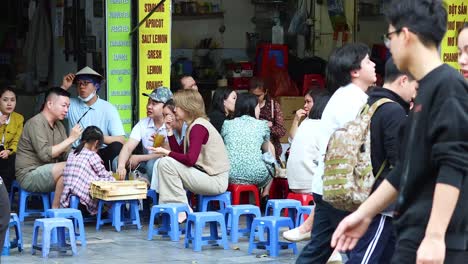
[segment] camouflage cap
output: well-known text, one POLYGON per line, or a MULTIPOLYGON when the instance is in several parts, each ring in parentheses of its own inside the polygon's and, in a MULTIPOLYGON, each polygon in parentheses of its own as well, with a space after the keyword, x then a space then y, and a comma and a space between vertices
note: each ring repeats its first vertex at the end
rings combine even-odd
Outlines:
POLYGON ((159 102, 165 103, 169 100, 172 99, 173 95, 169 88, 161 86, 153 90, 150 94, 144 93, 142 95, 150 97, 153 100, 159 102))

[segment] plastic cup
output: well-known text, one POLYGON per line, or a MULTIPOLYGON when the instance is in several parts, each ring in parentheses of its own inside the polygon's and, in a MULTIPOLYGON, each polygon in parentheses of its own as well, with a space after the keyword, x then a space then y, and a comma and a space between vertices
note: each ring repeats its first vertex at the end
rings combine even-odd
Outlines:
POLYGON ((154 148, 161 147, 165 139, 164 135, 158 134, 156 134, 153 139, 154 140, 153 142, 153 146, 154 148))

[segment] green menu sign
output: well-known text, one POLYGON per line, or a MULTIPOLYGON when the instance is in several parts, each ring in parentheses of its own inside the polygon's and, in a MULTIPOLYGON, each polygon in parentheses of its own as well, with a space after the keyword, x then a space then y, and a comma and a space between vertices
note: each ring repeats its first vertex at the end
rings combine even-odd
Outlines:
POLYGON ((131 29, 131 0, 106 0, 106 65, 107 91, 108 101, 116 107, 119 113, 127 136, 130 132, 132 127, 132 73, 131 68, 132 64, 131 51, 131 37, 129 33, 131 29))

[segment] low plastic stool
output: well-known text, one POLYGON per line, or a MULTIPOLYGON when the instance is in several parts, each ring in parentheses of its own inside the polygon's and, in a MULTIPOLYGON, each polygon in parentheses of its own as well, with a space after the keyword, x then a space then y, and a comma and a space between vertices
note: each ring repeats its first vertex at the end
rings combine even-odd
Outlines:
POLYGON ((152 240, 153 236, 162 234, 164 236, 169 236, 172 241, 180 241, 180 236, 185 230, 179 230, 178 216, 180 212, 191 213, 187 204, 177 203, 170 203, 168 204, 154 205, 151 210, 150 220, 149 224, 148 233, 148 240, 152 240), (158 228, 154 228, 154 220, 158 215, 162 215, 162 225, 158 228))
POLYGON ((2 254, 0 255, 4 255, 6 256, 10 255, 10 249, 14 248, 18 248, 18 252, 22 252, 23 248, 22 249, 23 243, 21 228, 21 225, 18 217, 15 213, 11 213, 10 218, 9 225, 6 232, 5 241, 3 247, 2 254), (15 232, 16 238, 12 240, 10 240, 10 228, 11 228, 13 227, 15 228, 15 232))
MULTIPOLYGON (((231 192, 232 198, 232 204, 234 205, 238 205, 242 203, 241 198, 241 197, 243 193, 245 197, 247 193, 252 193, 254 197, 256 206, 260 207, 260 203, 258 187, 255 185, 249 185, 233 184, 229 184, 227 190, 231 192)), ((248 201, 247 204, 249 203, 248 201)))
POLYGON ((254 219, 251 230, 249 242, 249 246, 248 253, 251 254, 254 248, 257 249, 260 247, 265 248, 269 251, 270 256, 274 257, 278 256, 280 248, 283 249, 292 249, 294 254, 298 254, 297 253, 296 243, 292 242, 287 242, 279 241, 279 229, 282 227, 289 227, 289 229, 293 229, 294 225, 293 221, 288 217, 265 216, 254 219), (254 242, 256 233, 260 232, 264 233, 265 229, 267 230, 268 234, 266 241, 262 241, 254 242))
POLYGON ((254 219, 261 216, 261 213, 259 207, 250 204, 248 205, 231 205, 226 207, 225 218, 226 224, 228 228, 228 233, 230 233, 232 243, 237 243, 240 235, 249 235, 251 230, 251 226, 254 219), (246 216, 246 228, 239 229, 240 216, 246 216))
POLYGON ((12 206, 14 202, 15 194, 15 192, 19 193, 20 187, 18 181, 14 180, 11 185, 10 190, 9 196, 10 204, 10 208, 12 211, 12 206))
POLYGON ((296 227, 298 227, 303 223, 307 216, 308 217, 313 212, 314 208, 314 206, 310 205, 306 205, 308 206, 301 206, 298 211, 296 219, 296 227))
POLYGON ((202 212, 207 212, 208 210, 208 204, 212 201, 219 201, 220 206, 220 210, 217 211, 224 214, 225 208, 229 205, 231 205, 231 194, 230 192, 226 192, 218 195, 198 195, 199 201, 199 211, 202 212))
MULTIPOLYGON (((304 206, 313 205, 314 201, 313 196, 312 194, 304 193, 298 193, 290 192, 287 197, 287 199, 291 199, 300 201, 302 206, 304 206)), ((285 216, 288 216, 287 212, 285 212, 285 216)))
POLYGON ((291 199, 295 200, 300 201, 303 206, 311 205, 310 203, 314 201, 313 196, 312 194, 302 193, 298 193, 290 192, 287 197, 287 199, 291 199))
POLYGON ((19 190, 19 218, 21 222, 24 222, 24 218, 30 216, 38 214, 43 217, 45 217, 45 211, 46 211, 51 208, 50 207, 49 198, 49 193, 45 193, 29 192, 21 188, 19 190), (29 196, 40 196, 42 199, 44 209, 43 211, 39 210, 28 210, 27 207, 27 197, 31 197, 29 196))
POLYGON ((294 209, 294 211, 290 216, 291 220, 292 219, 293 223, 295 223, 296 216, 298 211, 301 206, 301 204, 299 201, 290 199, 271 199, 269 200, 268 200, 265 212, 265 216, 267 216, 271 215, 276 217, 281 217, 281 211, 284 209, 294 209), (273 212, 270 214, 270 208, 273 212))
POLYGON ((147 194, 147 198, 150 198, 152 202, 152 204, 153 206, 158 204, 158 195, 156 191, 152 189, 148 189, 147 194))
POLYGON ((62 208, 60 209, 50 209, 46 211, 46 217, 51 218, 65 218, 70 219, 71 217, 74 221, 74 230, 75 238, 80 240, 81 242, 81 246, 86 247, 86 238, 83 218, 80 210, 69 208, 62 208), (79 229, 79 233, 75 232, 79 229))
POLYGON ((228 249, 227 234, 225 220, 223 214, 216 212, 199 212, 195 213, 189 213, 186 224, 186 233, 184 242, 185 248, 189 248, 189 243, 193 243, 193 251, 201 251, 203 245, 223 245, 224 249, 228 249), (207 222, 210 224, 210 236, 203 237, 203 229, 207 222), (221 237, 219 237, 217 225, 219 224, 221 228, 221 237))
MULTIPOLYGON (((80 200, 78 196, 75 195, 71 195, 69 199, 70 199, 69 207, 73 209, 79 209, 80 200)), ((97 218, 95 217, 97 216, 90 216, 88 217, 83 217, 83 221, 86 223, 93 222, 95 222, 97 218)), ((75 225, 76 227, 76 222, 75 225)))
POLYGON ((74 228, 73 223, 71 220, 64 218, 45 218, 41 219, 36 219, 34 223, 33 231, 32 246, 32 254, 35 254, 36 250, 42 250, 42 255, 45 259, 47 257, 50 250, 57 250, 61 252, 68 250, 71 247, 73 255, 77 255, 77 250, 74 232, 74 228), (51 245, 51 231, 56 228, 57 229, 58 241, 65 241, 65 228, 69 229, 70 245, 57 245, 53 247, 51 245), (38 243, 38 235, 41 228, 43 229, 42 236, 42 243, 40 246, 38 243))
POLYGON ((136 225, 139 230, 141 229, 141 225, 140 221, 138 200, 129 200, 113 201, 109 201, 99 200, 98 206, 98 210, 96 226, 96 230, 99 230, 101 225, 107 223, 111 223, 115 227, 116 231, 120 232, 122 226, 129 225, 136 225), (104 204, 106 204, 113 207, 109 211, 109 217, 106 219, 101 219, 104 204), (125 216, 125 211, 123 214, 121 210, 125 209, 126 204, 130 204, 130 212, 128 217, 125 216))

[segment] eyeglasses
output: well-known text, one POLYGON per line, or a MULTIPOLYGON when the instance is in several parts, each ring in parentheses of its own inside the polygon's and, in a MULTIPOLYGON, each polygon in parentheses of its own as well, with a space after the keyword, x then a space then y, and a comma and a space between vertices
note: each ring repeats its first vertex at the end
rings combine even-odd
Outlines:
POLYGON ((403 30, 401 29, 397 29, 397 30, 383 34, 383 40, 385 45, 388 49, 390 48, 391 36, 393 34, 398 34, 403 30))
POLYGON ((77 81, 76 83, 78 87, 82 86, 86 86, 91 83, 93 82, 89 81, 77 81))

